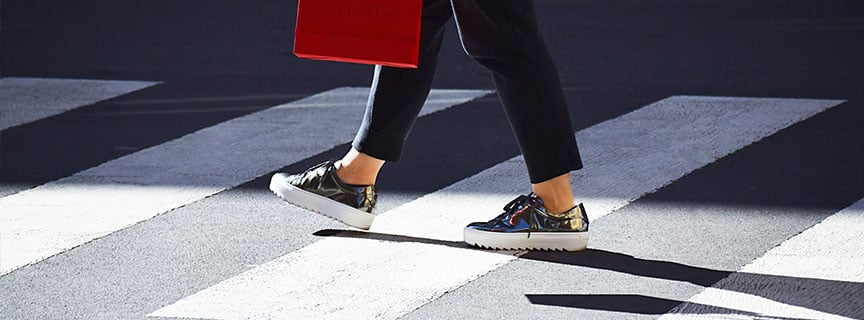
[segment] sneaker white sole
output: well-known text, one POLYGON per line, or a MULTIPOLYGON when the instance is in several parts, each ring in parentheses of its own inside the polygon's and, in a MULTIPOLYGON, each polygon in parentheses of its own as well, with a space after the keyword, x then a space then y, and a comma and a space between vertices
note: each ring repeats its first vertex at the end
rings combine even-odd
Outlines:
POLYGON ((589 232, 551 232, 519 233, 507 233, 483 231, 469 228, 465 228, 463 234, 465 242, 470 245, 488 249, 513 250, 523 250, 580 251, 586 249, 589 237, 589 232))
POLYGON ((288 183, 283 179, 274 174, 269 185, 270 190, 283 200, 306 209, 329 217, 356 228, 365 230, 369 229, 374 218, 374 215, 319 195, 298 188, 288 183))

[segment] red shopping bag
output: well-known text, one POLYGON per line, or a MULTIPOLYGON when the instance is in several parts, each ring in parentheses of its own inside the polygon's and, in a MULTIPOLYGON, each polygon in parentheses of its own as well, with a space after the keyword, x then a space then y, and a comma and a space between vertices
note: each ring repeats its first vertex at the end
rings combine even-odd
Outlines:
POLYGON ((294 52, 296 56, 310 59, 384 65, 397 67, 416 68, 420 43, 420 30, 422 10, 422 0, 299 0, 294 43, 294 52))

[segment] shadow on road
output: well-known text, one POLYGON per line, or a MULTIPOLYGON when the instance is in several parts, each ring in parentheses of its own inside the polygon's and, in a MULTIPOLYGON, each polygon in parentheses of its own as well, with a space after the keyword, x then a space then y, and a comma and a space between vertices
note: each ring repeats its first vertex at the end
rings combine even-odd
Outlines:
MULTIPOLYGON (((619 272, 643 277, 686 282, 706 287, 713 287, 760 297, 781 303, 857 319, 864 318, 864 283, 738 272, 705 268, 668 261, 644 259, 625 254, 596 249, 589 249, 581 252, 515 251, 493 251, 503 254, 516 255, 523 259, 619 272)), ((689 314, 732 314, 750 316, 758 316, 750 312, 688 302, 636 295, 525 294, 529 301, 535 304, 642 314, 663 314, 669 312, 689 314)), ((406 242, 445 246, 455 248, 473 250, 485 250, 470 246, 460 241, 451 241, 391 234, 350 230, 325 229, 314 232, 314 236, 351 238, 393 242, 406 242)), ((794 319, 757 315, 765 319, 794 319)))

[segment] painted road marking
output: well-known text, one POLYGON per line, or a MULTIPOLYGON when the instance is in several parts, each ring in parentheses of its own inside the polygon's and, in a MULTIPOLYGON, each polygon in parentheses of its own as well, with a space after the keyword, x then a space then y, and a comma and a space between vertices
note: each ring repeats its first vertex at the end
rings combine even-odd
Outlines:
POLYGON ((71 110, 149 87, 158 84, 158 82, 134 81, 79 80, 71 79, 19 78, 0 78, 0 130, 6 129, 52 116, 71 110))
MULTIPOLYGON (((235 186, 351 140, 361 119, 369 88, 338 88, 291 103, 274 107, 225 122, 103 164, 47 184, 0 199, 0 276, 25 265, 37 262, 128 226, 235 186), (320 130, 324 120, 328 121, 327 130, 320 130)), ((427 114, 461 104, 491 92, 481 90, 432 90, 421 114, 427 114)))
MULTIPOLYGON (((154 312, 149 316, 220 319, 395 319, 515 259, 521 254, 467 249, 461 244, 462 227, 469 222, 487 220, 517 194, 524 193, 528 179, 522 158, 516 157, 438 191, 379 215, 366 238, 329 237, 208 288, 154 312), (376 237, 403 240, 399 241, 374 241, 376 237)), ((596 219, 703 166, 789 126, 841 103, 837 100, 771 99, 678 96, 668 98, 577 133, 587 165, 573 181, 577 197, 586 200, 591 218, 596 219)))
POLYGON ((765 318, 824 319, 861 319, 864 315, 864 261, 864 210, 864 198, 856 203, 784 242, 761 257, 744 266, 740 270, 693 297, 670 313, 659 318, 664 320, 681 319, 752 318, 756 316, 765 318), (714 307, 741 312, 737 314, 717 314, 714 307))

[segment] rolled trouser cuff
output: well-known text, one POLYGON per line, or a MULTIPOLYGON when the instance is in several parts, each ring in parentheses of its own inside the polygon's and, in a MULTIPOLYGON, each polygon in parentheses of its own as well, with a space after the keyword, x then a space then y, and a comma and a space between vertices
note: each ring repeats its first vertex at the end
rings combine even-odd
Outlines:
POLYGON ((528 169, 531 183, 540 183, 545 181, 573 171, 581 169, 583 165, 577 144, 573 144, 564 149, 563 153, 536 155, 525 157, 526 165, 528 169))
POLYGON ((352 144, 352 146, 355 150, 378 159, 384 160, 390 162, 400 161, 405 142, 405 139, 381 134, 366 130, 357 134, 352 144))

